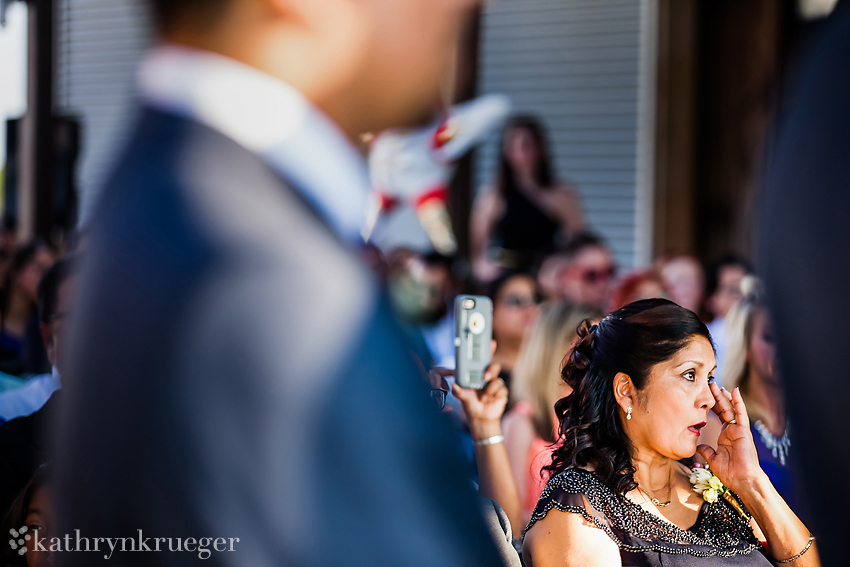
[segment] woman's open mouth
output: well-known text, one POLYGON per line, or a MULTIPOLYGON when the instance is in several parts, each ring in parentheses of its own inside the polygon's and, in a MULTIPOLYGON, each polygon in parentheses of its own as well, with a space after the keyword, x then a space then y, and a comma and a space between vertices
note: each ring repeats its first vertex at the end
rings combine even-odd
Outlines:
POLYGON ((702 422, 695 424, 688 427, 688 430, 695 434, 697 436, 701 435, 700 434, 700 430, 706 425, 706 422, 702 422))

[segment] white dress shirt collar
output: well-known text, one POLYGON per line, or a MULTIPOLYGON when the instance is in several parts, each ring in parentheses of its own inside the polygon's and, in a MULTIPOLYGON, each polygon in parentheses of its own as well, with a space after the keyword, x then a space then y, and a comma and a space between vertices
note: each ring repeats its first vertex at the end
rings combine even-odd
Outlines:
POLYGON ((338 128, 297 90, 267 74, 232 59, 205 51, 166 45, 154 49, 144 60, 139 73, 139 86, 142 102, 148 106, 198 121, 220 132, 260 156, 311 203, 343 238, 351 242, 361 241, 370 189, 368 173, 364 160, 338 128))

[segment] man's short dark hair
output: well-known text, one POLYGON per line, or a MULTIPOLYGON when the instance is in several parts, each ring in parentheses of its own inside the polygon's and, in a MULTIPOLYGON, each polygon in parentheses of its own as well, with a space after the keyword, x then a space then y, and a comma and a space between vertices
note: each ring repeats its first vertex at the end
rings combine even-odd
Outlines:
POLYGON ((585 232, 574 236, 560 254, 566 258, 569 262, 573 261, 579 253, 588 248, 596 248, 609 249, 604 239, 598 235, 589 232, 585 232))
POLYGON ((37 298, 39 318, 41 323, 46 324, 51 322, 55 316, 58 302, 58 292, 61 285, 75 273, 77 261, 74 256, 65 256, 53 264, 42 276, 39 282, 37 290, 37 298))

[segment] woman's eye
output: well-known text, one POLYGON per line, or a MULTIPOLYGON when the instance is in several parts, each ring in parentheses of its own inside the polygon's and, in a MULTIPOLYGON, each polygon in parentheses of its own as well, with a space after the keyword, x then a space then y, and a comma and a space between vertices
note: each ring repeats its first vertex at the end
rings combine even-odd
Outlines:
POLYGON ((694 381, 696 377, 696 375, 695 371, 689 370, 682 375, 686 380, 690 381, 694 381))
POLYGON ((26 527, 31 531, 36 530, 40 530, 45 529, 40 525, 35 523, 31 523, 26 527))
POLYGON ((714 383, 716 379, 715 376, 709 376, 708 381, 709 384, 714 383))

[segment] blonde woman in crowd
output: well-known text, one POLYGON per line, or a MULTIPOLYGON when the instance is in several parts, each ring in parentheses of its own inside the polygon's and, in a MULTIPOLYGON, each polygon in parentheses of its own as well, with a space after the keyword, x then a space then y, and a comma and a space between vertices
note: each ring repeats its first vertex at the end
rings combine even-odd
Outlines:
POLYGON ((728 343, 726 381, 727 389, 739 388, 751 419, 753 436, 758 451, 760 464, 780 494, 798 514, 802 512, 799 495, 796 490, 788 455, 791 447, 782 383, 777 370, 775 348, 770 317, 764 302, 763 291, 760 281, 755 276, 746 276, 741 283, 743 298, 731 308, 727 317, 728 343))
POLYGON ((538 318, 526 335, 515 370, 511 392, 513 407, 503 419, 503 428, 508 456, 522 503, 522 525, 527 524, 547 479, 542 478, 540 470, 552 460, 550 447, 557 439, 557 419, 553 408, 557 401, 570 393, 570 388, 559 378, 564 359, 575 340, 577 327, 585 319, 599 319, 601 315, 587 308, 564 303, 544 305, 538 318))

